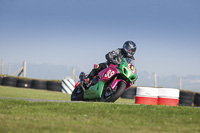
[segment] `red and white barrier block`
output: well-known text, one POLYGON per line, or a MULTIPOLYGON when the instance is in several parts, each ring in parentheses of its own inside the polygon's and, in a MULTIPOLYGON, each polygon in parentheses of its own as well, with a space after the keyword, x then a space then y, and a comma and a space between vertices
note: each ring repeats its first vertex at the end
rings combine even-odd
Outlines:
POLYGON ((180 93, 179 89, 169 88, 159 88, 158 103, 158 105, 163 105, 174 106, 178 106, 179 102, 179 93, 180 93))
POLYGON ((135 99, 135 103, 138 104, 154 105, 157 105, 158 95, 158 88, 144 87, 137 87, 136 95, 135 99))

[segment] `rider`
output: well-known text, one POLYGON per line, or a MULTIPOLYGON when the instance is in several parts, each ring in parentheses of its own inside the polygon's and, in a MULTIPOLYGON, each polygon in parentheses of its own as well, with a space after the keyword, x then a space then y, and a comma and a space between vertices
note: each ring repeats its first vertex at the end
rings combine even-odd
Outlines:
POLYGON ((131 59, 135 60, 133 56, 135 54, 136 50, 136 44, 132 41, 127 41, 123 44, 123 48, 119 48, 108 53, 107 53, 105 57, 106 57, 107 61, 105 63, 95 64, 94 67, 90 73, 86 78, 89 82, 94 76, 95 76, 102 70, 106 68, 111 64, 118 65, 116 64, 120 64, 120 62, 121 62, 123 58, 133 58, 131 59))

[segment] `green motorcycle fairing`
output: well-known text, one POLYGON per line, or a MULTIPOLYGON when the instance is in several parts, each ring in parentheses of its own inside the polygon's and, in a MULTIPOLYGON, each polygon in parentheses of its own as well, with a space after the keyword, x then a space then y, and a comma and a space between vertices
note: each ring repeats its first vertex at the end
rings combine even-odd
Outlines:
POLYGON ((90 89, 85 90, 84 95, 84 99, 87 99, 85 100, 90 99, 97 99, 101 98, 101 96, 105 83, 104 79, 103 81, 102 79, 101 81, 94 85, 89 88, 90 89))
POLYGON ((132 82, 136 81, 138 77, 137 76, 137 72, 133 64, 132 62, 131 64, 131 60, 126 59, 128 58, 123 58, 123 59, 118 68, 117 68, 120 74, 121 72, 127 79, 128 80, 131 82, 132 82), (130 66, 128 66, 129 63, 130 66))

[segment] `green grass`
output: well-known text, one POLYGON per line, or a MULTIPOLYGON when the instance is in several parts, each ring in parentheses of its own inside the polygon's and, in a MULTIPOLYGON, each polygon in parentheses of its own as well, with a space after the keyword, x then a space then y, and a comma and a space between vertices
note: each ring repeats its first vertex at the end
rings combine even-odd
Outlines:
MULTIPOLYGON (((196 132, 200 132, 200 108, 188 107, 155 106, 147 105, 121 104, 112 103, 90 102, 69 102, 65 103, 45 102, 33 102, 20 100, 16 100, 0 99, 0 132, 3 133, 81 133, 79 132, 103 133, 108 132, 123 133, 142 132, 140 133, 169 132, 183 132, 187 133, 190 132, 194 133, 196 132)), ((15 93, 17 95, 15 97, 32 98, 58 100, 69 100, 70 96, 69 95, 56 92, 41 91, 37 90, 17 88, 0 86, 0 97, 14 97, 15 93), (9 92, 13 94, 8 94, 9 92), (61 97, 57 99, 57 97, 61 97), (41 96, 34 96, 39 95, 41 96)), ((116 103, 132 103, 134 100, 129 100, 119 99, 116 103)))
POLYGON ((6 86, 0 86, 0 97, 7 97, 18 98, 22 98, 39 99, 56 100, 70 100, 70 95, 59 92, 54 92, 45 90, 41 90, 25 88, 8 87, 6 86))

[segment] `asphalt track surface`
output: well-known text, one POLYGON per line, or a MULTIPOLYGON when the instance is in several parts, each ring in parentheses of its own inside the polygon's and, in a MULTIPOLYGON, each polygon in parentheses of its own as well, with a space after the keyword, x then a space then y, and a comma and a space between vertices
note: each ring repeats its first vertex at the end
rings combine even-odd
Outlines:
MULTIPOLYGON (((5 97, 0 97, 0 99, 4 99, 17 100, 22 100, 34 102, 50 102, 65 103, 91 103, 95 101, 77 101, 63 100, 53 100, 39 99, 35 99, 23 98, 19 98, 5 97)), ((105 103, 120 104, 134 105, 138 105, 140 104, 130 103, 117 103, 107 102, 103 102, 105 103)), ((94 102, 97 103, 103 103, 101 102, 94 102)))
POLYGON ((18 100, 32 101, 35 102, 71 102, 73 101, 63 100, 52 100, 40 99, 36 99, 22 98, 16 98, 4 97, 0 97, 0 99, 5 99, 18 100))
MULTIPOLYGON (((91 102, 89 103, 93 102, 95 101, 86 101, 88 102, 84 101, 76 101, 62 100, 52 100, 40 99, 36 99, 22 98, 18 98, 4 97, 0 97, 0 99, 5 99, 18 100, 22 100, 34 102, 50 102, 65 103, 87 103, 91 102)), ((139 105, 141 104, 129 103, 112 103, 115 104, 120 104, 135 105, 139 105)), ((193 107, 196 108, 200 108, 200 107, 193 107)), ((193 106, 189 106, 187 107, 191 107, 193 106)), ((98 103, 100 102, 95 102, 98 103)))

